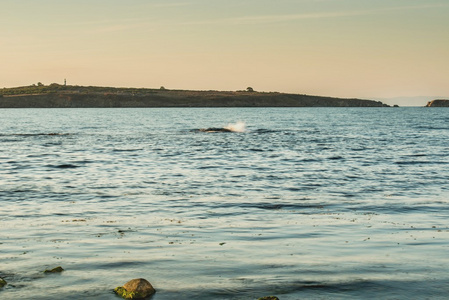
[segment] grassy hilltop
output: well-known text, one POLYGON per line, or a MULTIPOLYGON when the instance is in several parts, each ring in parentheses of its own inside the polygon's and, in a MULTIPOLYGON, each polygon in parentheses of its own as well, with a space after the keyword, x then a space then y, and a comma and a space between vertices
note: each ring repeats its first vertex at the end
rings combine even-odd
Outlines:
POLYGON ((140 94, 140 95, 149 93, 155 89, 133 88, 121 88, 107 87, 85 86, 80 86, 62 85, 55 83, 49 85, 45 85, 41 83, 36 84, 28 86, 17 87, 0 89, 0 94, 6 96, 29 95, 45 94, 54 93, 77 93, 86 94, 90 93, 94 94, 111 93, 117 93, 132 95, 140 94))
POLYGON ((246 91, 203 91, 181 90, 169 90, 162 87, 158 89, 136 88, 124 88, 62 85, 54 83, 47 85, 39 83, 35 85, 0 89, 0 108, 51 108, 74 107, 376 107, 389 106, 379 101, 356 99, 350 99, 270 92, 257 92, 248 87, 246 91))

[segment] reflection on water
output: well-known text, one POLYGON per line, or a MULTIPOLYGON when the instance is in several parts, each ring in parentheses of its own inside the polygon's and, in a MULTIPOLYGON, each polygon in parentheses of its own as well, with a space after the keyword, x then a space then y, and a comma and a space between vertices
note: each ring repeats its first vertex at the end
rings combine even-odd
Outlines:
POLYGON ((111 290, 132 278, 145 277, 158 291, 152 299, 251 299, 274 294, 283 299, 344 299, 377 298, 386 299, 445 298, 449 281, 446 269, 449 258, 448 198, 449 126, 446 109, 406 108, 395 109, 381 108, 302 108, 288 109, 259 108, 255 109, 41 109, 0 110, 0 198, 2 202, 0 218, 0 274, 9 284, 0 291, 1 299, 117 299, 111 290), (207 134, 194 129, 220 127, 243 119, 247 128, 241 132, 207 134), (66 270, 60 274, 44 275, 43 270, 60 265, 66 270))

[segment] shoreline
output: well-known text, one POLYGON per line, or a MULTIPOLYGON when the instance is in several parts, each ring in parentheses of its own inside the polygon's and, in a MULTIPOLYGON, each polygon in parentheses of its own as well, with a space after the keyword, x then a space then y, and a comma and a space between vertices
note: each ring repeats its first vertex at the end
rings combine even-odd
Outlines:
POLYGON ((342 98, 271 92, 256 92, 252 90, 242 91, 202 91, 155 89, 137 89, 98 87, 65 86, 53 84, 46 86, 20 87, 0 90, 0 108, 91 108, 114 107, 235 107, 391 107, 379 101, 351 98, 342 98))

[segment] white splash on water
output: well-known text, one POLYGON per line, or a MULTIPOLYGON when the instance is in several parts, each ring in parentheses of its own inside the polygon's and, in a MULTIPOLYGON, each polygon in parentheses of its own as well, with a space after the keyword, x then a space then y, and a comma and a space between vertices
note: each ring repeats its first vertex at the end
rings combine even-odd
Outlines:
POLYGON ((227 125, 224 129, 227 129, 233 132, 245 132, 246 130, 246 126, 245 122, 239 121, 237 123, 233 124, 231 123, 227 125))

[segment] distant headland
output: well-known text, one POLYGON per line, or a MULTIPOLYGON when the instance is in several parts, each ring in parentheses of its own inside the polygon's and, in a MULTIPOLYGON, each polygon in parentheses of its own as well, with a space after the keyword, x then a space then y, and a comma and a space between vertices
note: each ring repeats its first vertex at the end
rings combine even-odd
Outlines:
POLYGON ((237 91, 212 91, 173 90, 162 87, 158 89, 140 88, 124 88, 64 85, 53 83, 49 85, 39 84, 35 85, 0 89, 0 108, 84 108, 117 107, 387 107, 390 106, 379 101, 352 98, 352 99, 272 92, 258 92, 249 87, 245 90, 237 91))
POLYGON ((435 100, 429 101, 426 106, 427 107, 449 107, 449 100, 443 99, 437 99, 435 100))

